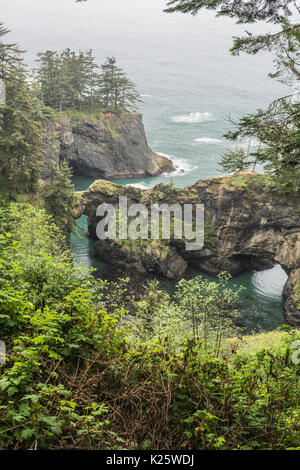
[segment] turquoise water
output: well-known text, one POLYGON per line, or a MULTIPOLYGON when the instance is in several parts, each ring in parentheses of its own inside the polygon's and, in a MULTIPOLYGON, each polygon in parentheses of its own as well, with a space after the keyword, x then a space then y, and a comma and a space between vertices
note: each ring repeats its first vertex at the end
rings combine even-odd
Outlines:
MULTIPOLYGON (((228 51, 232 42, 232 36, 243 34, 245 27, 225 18, 216 19, 211 12, 195 17, 183 15, 167 15, 162 12, 165 5, 165 0, 92 0, 77 5, 73 0, 53 0, 49 1, 31 0, 11 0, 1 7, 1 19, 12 31, 10 39, 19 43, 26 51, 26 61, 32 67, 37 53, 48 49, 61 50, 67 47, 75 49, 92 49, 99 63, 103 62, 106 56, 116 56, 120 64, 136 83, 143 97, 141 109, 150 146, 154 151, 170 156, 177 168, 173 174, 147 179, 121 181, 121 184, 138 184, 144 187, 149 187, 161 182, 167 183, 172 179, 176 185, 181 187, 194 183, 199 179, 220 175, 218 164, 220 154, 230 145, 223 139, 223 134, 232 127, 228 120, 229 115, 234 119, 263 107, 273 100, 290 92, 287 87, 267 77, 272 68, 272 60, 268 54, 262 54, 256 57, 248 56, 232 57, 228 51)), ((253 325, 259 324, 268 328, 276 327, 283 319, 281 292, 286 276, 278 266, 268 272, 241 275, 233 281, 247 287, 243 300, 245 315, 253 325)), ((92 242, 85 237, 77 239, 72 236, 72 244, 76 262, 89 266, 97 263, 92 257, 92 242)), ((247 29, 256 33, 268 30, 274 32, 276 27, 269 25, 247 25, 247 29)), ((78 189, 85 189, 92 180, 80 178, 75 181, 78 189)), ((79 223, 85 228, 87 222, 82 218, 79 223)), ((248 142, 240 142, 241 145, 248 146, 248 142)))
MULTIPOLYGON (((241 293, 240 297, 242 308, 242 324, 248 332, 263 330, 273 330, 284 323, 282 295, 282 290, 287 276, 280 266, 277 264, 274 268, 262 272, 248 273, 244 273, 229 280, 232 287, 236 286, 245 288, 241 293)), ((92 267, 105 273, 107 269, 107 265, 93 257, 93 241, 85 235, 87 228, 87 217, 83 216, 78 220, 82 230, 80 239, 73 233, 71 239, 72 249, 76 265, 88 269, 92 267)), ((74 183, 77 190, 85 190, 93 181, 93 179, 78 176, 74 178, 74 183)), ((191 270, 191 275, 197 275, 201 274, 205 279, 216 280, 213 277, 191 270)), ((169 281, 162 281, 162 287, 173 290, 169 281)), ((130 184, 133 180, 113 180, 121 184, 130 184)))

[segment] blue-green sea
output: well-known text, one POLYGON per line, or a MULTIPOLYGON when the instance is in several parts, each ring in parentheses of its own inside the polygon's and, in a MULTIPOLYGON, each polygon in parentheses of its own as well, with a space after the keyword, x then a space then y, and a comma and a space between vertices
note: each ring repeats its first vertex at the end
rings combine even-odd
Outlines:
MULTIPOLYGON (((231 145, 224 140, 223 133, 232 128, 229 118, 236 120, 243 115, 264 107, 273 100, 290 92, 288 87, 269 78, 267 74, 273 70, 272 58, 266 53, 258 56, 247 56, 233 57, 229 52, 233 36, 243 34, 245 26, 235 24, 232 19, 214 17, 211 11, 196 17, 181 14, 169 15, 162 12, 166 2, 162 0, 92 0, 78 4, 71 0, 53 0, 49 1, 33 0, 0 0, 1 10, 0 18, 12 32, 9 39, 20 43, 26 51, 26 61, 32 68, 37 53, 48 49, 61 50, 67 47, 75 49, 92 49, 100 64, 108 56, 115 56, 120 64, 135 82, 144 100, 140 107, 143 117, 149 144, 154 151, 169 156, 177 168, 173 174, 137 180, 116 181, 122 184, 138 184, 145 188, 172 179, 177 186, 186 186, 200 179, 220 175, 218 164, 221 153, 231 145)), ((259 273, 245 273, 231 281, 246 287, 242 298, 245 320, 255 326, 271 329, 283 323, 283 311, 281 293, 287 275, 277 266, 271 270, 259 273)), ((84 236, 80 238, 72 237, 72 246, 76 263, 87 267, 97 263, 92 257, 92 242, 84 236)), ((274 32, 277 28, 269 24, 247 25, 247 29, 256 33, 267 30, 274 32)), ((85 178, 75 178, 76 189, 85 189, 93 180, 85 178)), ((86 228, 86 221, 83 217, 79 223, 86 228)), ((248 141, 241 141, 239 145, 248 146, 248 141)), ((250 145, 258 145, 254 139, 250 145)))
MULTIPOLYGON (((272 330, 284 324, 284 320, 282 296, 282 290, 287 276, 280 266, 277 265, 273 268, 262 272, 244 273, 231 279, 229 283, 231 287, 244 287, 240 295, 242 310, 242 325, 248 333, 263 330, 272 330)), ((93 248, 94 242, 88 237, 85 234, 87 230, 87 216, 82 216, 78 221, 79 227, 77 230, 80 236, 72 233, 71 240, 72 248, 75 260, 77 266, 85 269, 94 268, 103 272, 104 276, 108 266, 93 257, 93 248)), ((74 180, 75 187, 79 190, 84 190, 94 181, 89 178, 76 176, 74 180)), ((174 290, 169 281, 161 281, 161 287, 171 291, 174 290)), ((214 281, 213 277, 191 270, 190 273, 192 276, 201 275, 205 278, 214 281)), ((132 180, 115 180, 113 181, 122 184, 132 184, 132 180)), ((143 179, 141 184, 146 183, 143 179)))

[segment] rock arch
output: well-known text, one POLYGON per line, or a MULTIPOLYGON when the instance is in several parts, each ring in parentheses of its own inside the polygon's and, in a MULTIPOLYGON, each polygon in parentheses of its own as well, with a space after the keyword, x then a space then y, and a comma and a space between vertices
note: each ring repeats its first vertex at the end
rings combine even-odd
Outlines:
POLYGON ((170 245, 183 260, 201 271, 215 275, 225 270, 234 275, 249 269, 263 270, 275 263, 280 264, 289 277, 283 292, 286 319, 291 324, 300 327, 300 311, 297 306, 300 301, 300 294, 298 290, 300 278, 300 195, 281 196, 273 187, 265 176, 253 173, 246 173, 228 177, 207 179, 185 188, 175 188, 170 185, 159 185, 149 190, 121 186, 101 180, 95 181, 88 190, 81 194, 81 201, 78 207, 78 215, 85 213, 88 217, 90 235, 95 238, 95 228, 97 223, 96 208, 103 202, 117 204, 120 195, 126 195, 131 203, 141 202, 149 206, 152 202, 173 204, 202 203, 205 207, 205 220, 208 228, 204 247, 200 251, 187 252, 183 241, 171 240, 170 245))

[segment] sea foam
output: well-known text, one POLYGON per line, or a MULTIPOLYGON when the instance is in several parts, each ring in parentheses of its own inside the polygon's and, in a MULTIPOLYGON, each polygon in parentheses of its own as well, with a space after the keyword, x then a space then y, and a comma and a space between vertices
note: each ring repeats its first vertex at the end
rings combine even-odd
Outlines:
POLYGON ((141 183, 133 183, 125 185, 127 187, 132 187, 140 189, 150 189, 149 187, 141 183))
POLYGON ((208 112, 195 112, 187 114, 173 116, 171 119, 173 122, 180 123, 198 123, 208 121, 216 121, 216 118, 212 113, 208 112))
POLYGON ((190 173, 199 167, 193 166, 189 164, 186 160, 179 158, 173 155, 167 154, 160 152, 156 152, 156 153, 169 159, 172 163, 175 169, 170 173, 166 173, 163 175, 170 176, 182 176, 190 173))
POLYGON ((216 138, 203 137, 201 138, 197 138, 196 137, 195 142, 203 144, 222 144, 223 142, 223 140, 216 138))

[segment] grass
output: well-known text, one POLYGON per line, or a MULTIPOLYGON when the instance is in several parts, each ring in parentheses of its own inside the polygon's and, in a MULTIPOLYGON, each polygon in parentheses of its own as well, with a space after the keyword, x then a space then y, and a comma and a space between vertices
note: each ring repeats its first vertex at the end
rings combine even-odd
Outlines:
POLYGON ((54 119, 58 119, 63 118, 71 119, 75 121, 81 121, 87 119, 94 121, 98 121, 104 113, 112 113, 119 117, 124 116, 128 114, 133 114, 125 110, 121 111, 116 114, 115 111, 104 108, 99 107, 92 112, 88 108, 80 110, 74 108, 70 108, 60 111, 54 111, 53 113, 54 119))
POLYGON ((60 111, 58 111, 54 113, 54 119, 71 119, 76 122, 80 122, 80 121, 88 119, 92 121, 98 121, 105 111, 105 109, 100 109, 100 108, 93 112, 92 113, 88 110, 81 110, 81 111, 71 108, 58 112, 60 111))
POLYGON ((285 337, 287 337, 288 333, 278 330, 274 330, 274 331, 258 333, 259 334, 248 335, 241 337, 234 337, 227 340, 225 348, 229 348, 233 350, 239 351, 243 351, 249 353, 254 353, 260 350, 265 349, 271 349, 277 345, 285 337))

